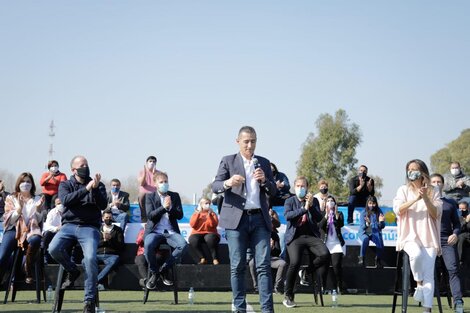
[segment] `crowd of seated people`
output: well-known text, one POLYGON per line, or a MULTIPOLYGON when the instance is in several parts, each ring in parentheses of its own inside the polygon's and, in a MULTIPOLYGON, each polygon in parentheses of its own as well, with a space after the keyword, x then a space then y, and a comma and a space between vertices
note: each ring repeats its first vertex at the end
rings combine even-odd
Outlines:
MULTIPOLYGON (((270 214, 273 224, 271 239, 271 266, 278 271, 272 285, 274 292, 284 294, 284 306, 295 307, 295 286, 304 250, 313 255, 310 269, 319 273, 323 286, 326 286, 328 272, 327 268, 331 265, 333 270, 333 289, 343 292, 342 261, 347 250, 341 231, 346 219, 338 209, 338 202, 328 189, 328 182, 322 179, 316 185, 316 194, 309 193, 309 183, 305 177, 297 177, 292 188, 286 175, 278 170, 275 164, 271 163, 271 167, 278 192, 270 198, 270 214), (274 207, 284 206, 284 213, 287 223, 286 235, 278 233, 280 222, 274 207), (282 254, 284 246, 288 252, 282 254)), ((156 158, 150 156, 139 178, 140 185, 139 204, 144 213, 145 224, 138 234, 136 242, 138 249, 134 260, 139 272, 139 283, 142 288, 155 289, 159 279, 166 285, 173 285, 169 271, 172 265, 179 262, 190 246, 197 257, 197 263, 218 265, 220 261, 218 248, 221 238, 217 230, 219 212, 214 212, 211 207, 211 200, 205 197, 201 198, 190 219, 191 233, 187 242, 179 231, 178 222, 183 216, 182 204, 178 193, 169 189, 168 175, 156 169, 156 158), (171 254, 157 248, 164 242, 171 247, 171 254), (204 244, 208 247, 209 255, 205 254, 204 244)), ((4 182, 0 180, 0 211, 3 224, 3 241, 0 247, 0 281, 14 250, 19 247, 25 250, 25 267, 26 283, 32 284, 31 264, 38 258, 38 249, 43 248, 45 265, 55 262, 48 251, 49 244, 62 227, 62 215, 65 209, 58 195, 59 184, 67 178, 58 169, 58 162, 53 160, 48 163, 48 170, 41 178, 42 194, 37 194, 33 176, 29 173, 22 173, 17 179, 14 191, 10 194, 6 191, 4 182)), ((122 191, 120 179, 112 178, 107 195, 107 207, 102 213, 97 261, 104 264, 104 268, 99 272, 97 281, 100 289, 105 288, 107 275, 119 265, 119 255, 124 251, 124 231, 129 221, 130 200, 129 193, 122 191)), ((370 240, 375 244, 376 266, 381 268, 384 248, 382 230, 385 226, 385 219, 374 193, 374 180, 367 175, 367 167, 362 164, 357 175, 349 180, 350 193, 346 223, 352 223, 354 207, 363 206, 359 220, 359 234, 361 246, 358 258, 360 266, 365 264, 365 256, 370 240)), ((443 192, 447 197, 456 201, 461 226, 456 243, 458 260, 463 266, 470 244, 470 217, 468 213, 470 181, 463 172, 458 162, 452 162, 450 172, 443 177, 443 192)), ((253 258, 248 264, 252 275, 254 289, 257 289, 255 262, 253 258)), ((303 283, 305 274, 301 274, 303 283)))

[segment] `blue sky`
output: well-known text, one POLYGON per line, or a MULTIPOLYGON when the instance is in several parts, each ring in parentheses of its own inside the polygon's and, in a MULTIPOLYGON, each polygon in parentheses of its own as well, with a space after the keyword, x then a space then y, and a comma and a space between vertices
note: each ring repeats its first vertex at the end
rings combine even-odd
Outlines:
POLYGON ((17 175, 24 170, 31 171, 38 179, 48 159, 48 125, 53 118, 57 126, 54 147, 63 172, 69 173, 68 164, 73 155, 82 154, 88 158, 92 172, 100 171, 106 179, 136 175, 148 155, 157 155, 159 168, 168 172, 172 189, 189 198, 194 193, 199 194, 215 175, 221 156, 237 152, 235 140, 238 129, 245 124, 254 126, 258 133, 257 153, 267 157, 293 180, 302 145, 310 132, 315 131, 315 121, 320 114, 345 109, 353 122, 360 125, 364 140, 357 152, 358 161, 369 166, 369 172, 384 178, 383 203, 389 203, 404 178, 404 165, 411 158, 421 158, 428 163, 430 155, 457 137, 462 130, 469 127, 470 43, 469 2, 409 1, 396 2, 374 1, 23 1, 1 1, 0 9, 0 99, 3 145, 0 155, 0 167, 17 175))

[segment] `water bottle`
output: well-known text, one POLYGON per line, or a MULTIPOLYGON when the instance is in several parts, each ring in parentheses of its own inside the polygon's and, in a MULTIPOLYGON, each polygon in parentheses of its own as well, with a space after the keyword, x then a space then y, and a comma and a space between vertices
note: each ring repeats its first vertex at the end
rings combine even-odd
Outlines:
POLYGON ((331 294, 332 296, 332 307, 338 307, 338 295, 336 289, 333 289, 331 294))
POLYGON ((189 305, 193 305, 194 303, 194 299, 195 295, 194 288, 192 287, 190 287, 188 295, 188 301, 189 305))
POLYGON ((51 285, 49 285, 47 289, 47 291, 46 298, 48 302, 52 302, 54 299, 54 293, 51 285))

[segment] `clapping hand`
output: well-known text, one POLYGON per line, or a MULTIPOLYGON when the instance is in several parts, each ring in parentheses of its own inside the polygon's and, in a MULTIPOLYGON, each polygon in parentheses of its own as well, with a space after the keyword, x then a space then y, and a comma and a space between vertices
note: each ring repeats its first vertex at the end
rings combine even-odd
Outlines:
POLYGON ((383 214, 380 214, 379 217, 379 222, 381 222, 385 221, 385 218, 383 214))
POLYGON ((163 207, 167 210, 169 210, 171 207, 171 197, 168 195, 167 195, 164 200, 164 202, 163 207))

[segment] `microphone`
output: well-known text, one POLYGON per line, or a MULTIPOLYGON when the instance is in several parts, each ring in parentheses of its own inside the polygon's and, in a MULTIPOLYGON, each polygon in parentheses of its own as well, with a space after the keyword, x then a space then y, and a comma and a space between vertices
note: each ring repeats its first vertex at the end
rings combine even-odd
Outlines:
MULTIPOLYGON (((257 158, 254 158, 252 159, 254 167, 255 170, 261 167, 257 158)), ((258 179, 257 181, 261 184, 261 180, 258 179)))

